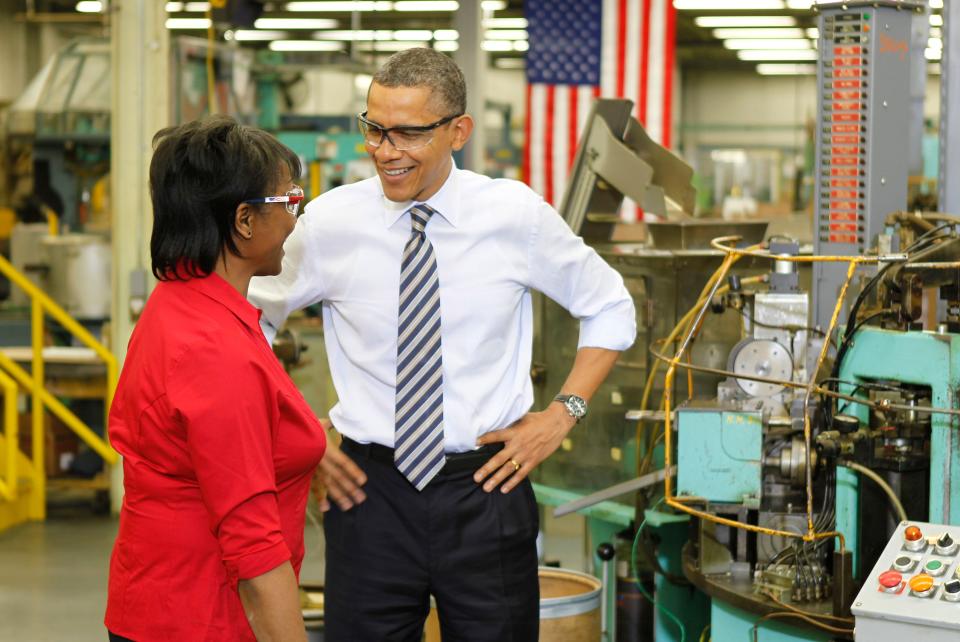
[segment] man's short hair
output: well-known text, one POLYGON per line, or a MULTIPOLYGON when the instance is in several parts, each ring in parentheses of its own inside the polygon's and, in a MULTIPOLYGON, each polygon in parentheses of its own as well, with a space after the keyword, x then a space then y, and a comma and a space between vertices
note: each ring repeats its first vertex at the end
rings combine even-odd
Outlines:
POLYGON ((464 75, 458 65, 446 54, 427 48, 414 48, 394 53, 373 76, 373 82, 385 87, 426 87, 430 89, 440 111, 444 116, 465 113, 467 98, 464 75))

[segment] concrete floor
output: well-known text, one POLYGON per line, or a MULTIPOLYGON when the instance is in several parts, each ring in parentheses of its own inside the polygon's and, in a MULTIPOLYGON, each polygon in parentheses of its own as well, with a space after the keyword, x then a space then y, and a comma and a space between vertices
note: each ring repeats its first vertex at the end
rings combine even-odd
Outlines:
MULTIPOLYGON (((104 642, 107 636, 103 624, 110 553, 117 530, 116 517, 93 517, 87 502, 75 501, 51 505, 47 522, 24 524, 0 533, 0 640, 15 642, 104 642)), ((585 570, 586 550, 583 520, 575 515, 555 520, 547 515, 543 521, 545 559, 558 561, 566 568, 585 570)), ((306 554, 300 580, 305 584, 323 584, 323 535, 318 525, 308 520, 305 536, 306 554)))

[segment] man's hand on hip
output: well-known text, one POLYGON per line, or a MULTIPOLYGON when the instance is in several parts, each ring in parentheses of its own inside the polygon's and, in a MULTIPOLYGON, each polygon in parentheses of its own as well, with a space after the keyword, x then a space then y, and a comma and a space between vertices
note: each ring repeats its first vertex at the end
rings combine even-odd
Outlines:
POLYGON ((346 511, 365 500, 366 496, 361 487, 366 483, 367 479, 365 474, 350 457, 345 454, 332 441, 328 440, 327 447, 316 473, 315 478, 319 486, 315 490, 322 511, 329 511, 331 498, 340 509, 346 511))
POLYGON ((490 492, 499 486, 502 493, 507 493, 528 476, 531 471, 557 449, 576 422, 567 412, 561 403, 552 403, 544 411, 529 413, 507 428, 483 434, 478 440, 479 446, 503 441, 504 448, 490 459, 473 477, 477 483, 482 483, 485 491, 490 492))

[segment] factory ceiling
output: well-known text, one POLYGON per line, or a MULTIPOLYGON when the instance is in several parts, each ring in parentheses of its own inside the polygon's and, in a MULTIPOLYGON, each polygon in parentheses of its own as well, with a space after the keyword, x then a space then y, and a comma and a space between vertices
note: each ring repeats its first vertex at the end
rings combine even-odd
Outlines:
MULTIPOLYGON (((409 46, 429 45, 451 52, 458 47, 454 21, 459 2, 447 0, 385 0, 261 2, 257 0, 231 0, 225 9, 212 12, 217 37, 247 48, 283 50, 288 61, 305 63, 354 61, 374 64, 376 56, 409 46)), ((677 60, 683 69, 718 70, 758 70, 762 73, 812 74, 816 48, 816 16, 808 0, 673 0, 676 9, 677 60)), ((522 69, 526 40, 523 0, 482 0, 485 32, 484 45, 495 67, 522 69)), ((18 19, 76 22, 95 30, 109 19, 109 0, 22 0, 18 19)), ((173 34, 206 37, 209 2, 165 2, 173 34)), ((940 60, 942 0, 930 1, 928 60, 940 60)))

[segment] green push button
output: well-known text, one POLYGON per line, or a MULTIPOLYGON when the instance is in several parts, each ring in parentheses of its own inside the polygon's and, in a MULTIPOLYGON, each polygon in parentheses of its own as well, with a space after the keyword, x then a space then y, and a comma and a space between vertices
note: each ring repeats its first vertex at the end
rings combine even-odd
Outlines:
POLYGON ((942 573, 945 569, 943 563, 938 560, 930 560, 925 564, 924 568, 929 574, 934 575, 938 575, 942 573))

